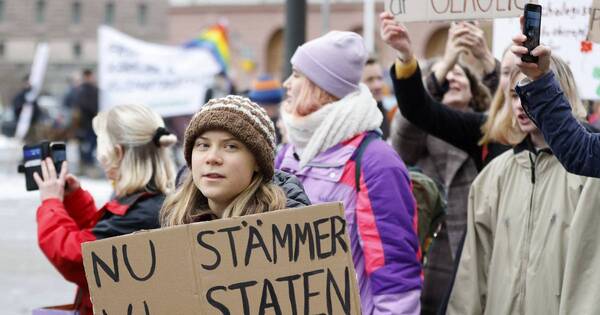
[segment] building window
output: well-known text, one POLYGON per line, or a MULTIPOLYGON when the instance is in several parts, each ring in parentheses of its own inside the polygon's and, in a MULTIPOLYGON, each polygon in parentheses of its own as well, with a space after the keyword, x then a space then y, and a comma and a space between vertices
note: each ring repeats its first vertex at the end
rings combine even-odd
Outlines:
POLYGON ((112 25, 114 22, 115 8, 115 4, 111 2, 110 2, 106 4, 105 9, 105 18, 104 20, 105 24, 110 25, 112 25))
POLYGON ((146 4, 139 4, 138 7, 138 24, 141 25, 146 25, 147 18, 147 14, 148 8, 146 4))
POLYGON ((3 22, 4 20, 4 10, 5 2, 4 0, 0 0, 0 22, 3 22))
POLYGON ((81 58, 82 52, 81 44, 79 42, 75 42, 72 47, 72 53, 74 58, 79 59, 81 58))
POLYGON ((79 24, 81 20, 81 2, 77 1, 76 1, 72 3, 71 17, 73 25, 74 24, 79 24))
POLYGON ((43 0, 38 0, 36 3, 35 9, 36 11, 36 22, 39 24, 44 23, 45 19, 46 2, 43 0))

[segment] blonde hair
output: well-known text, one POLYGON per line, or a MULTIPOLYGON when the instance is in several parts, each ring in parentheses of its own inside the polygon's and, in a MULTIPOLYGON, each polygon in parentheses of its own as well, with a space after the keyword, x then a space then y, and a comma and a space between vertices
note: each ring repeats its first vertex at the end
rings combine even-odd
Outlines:
POLYGON ((119 105, 99 113, 93 120, 93 129, 98 136, 97 155, 100 162, 109 167, 119 168, 119 176, 115 183, 115 193, 119 197, 146 190, 152 190, 167 194, 174 188, 175 168, 174 162, 167 148, 177 142, 176 136, 171 134, 161 136, 158 140, 158 146, 153 140, 158 128, 164 126, 164 122, 159 115, 147 107, 140 105, 119 105), (122 146, 122 156, 119 161, 116 145, 122 146))
MULTIPOLYGON (((161 226, 165 227, 191 223, 196 222, 199 217, 206 215, 216 215, 208 208, 208 200, 201 192, 194 183, 192 175, 190 173, 184 181, 180 188, 173 194, 168 196, 163 204, 160 213, 160 218, 161 226)), ((284 209, 286 205, 286 196, 281 188, 269 182, 265 183, 263 176, 259 173, 256 173, 251 182, 227 207, 224 211, 223 218, 236 217, 284 209)))
POLYGON ((299 116, 306 116, 318 110, 325 105, 337 101, 339 99, 318 86, 307 77, 302 75, 304 82, 295 103, 286 105, 292 107, 287 109, 294 109, 299 116))
MULTIPOLYGON (((580 98, 573 75, 568 65, 561 58, 554 56, 550 56, 550 68, 554 73, 566 98, 570 105, 574 116, 581 121, 585 120, 587 112, 580 98)), ((520 130, 516 122, 516 118, 512 112, 512 110, 508 110, 509 114, 497 118, 499 140, 503 140, 505 144, 515 145, 519 143, 526 137, 526 133, 520 130)), ((512 90, 517 83, 517 79, 521 72, 516 67, 511 73, 509 84, 507 87, 512 90)))
MULTIPOLYGON (((508 144, 508 140, 504 139, 503 130, 499 122, 504 120, 506 115, 512 115, 510 106, 506 106, 505 91, 501 89, 499 85, 493 97, 489 109, 489 113, 484 124, 482 125, 481 130, 483 135, 478 144, 482 146, 486 145, 492 142, 496 142, 504 144, 508 144)), ((510 54, 508 58, 515 58, 509 50, 510 44, 504 51, 502 55, 503 59, 507 57, 507 54, 510 54)), ((510 70, 514 69, 516 66, 514 65, 510 70)))
POLYGON ((497 89, 491 103, 488 115, 484 124, 482 125, 481 130, 483 135, 478 145, 486 145, 492 142, 498 142, 504 144, 508 144, 508 141, 504 137, 504 132, 502 127, 499 122, 504 120, 507 116, 511 116, 512 114, 509 106, 505 106, 506 101, 505 94, 505 90, 497 89))

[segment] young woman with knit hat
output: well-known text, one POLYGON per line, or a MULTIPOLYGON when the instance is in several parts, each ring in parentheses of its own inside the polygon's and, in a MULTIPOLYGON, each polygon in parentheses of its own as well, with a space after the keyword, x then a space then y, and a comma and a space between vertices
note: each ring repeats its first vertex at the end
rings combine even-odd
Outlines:
POLYGON ((163 226, 171 226, 221 218, 234 217, 282 209, 286 208, 286 195, 280 187, 271 182, 274 175, 275 135, 274 125, 263 108, 244 97, 230 95, 226 97, 211 100, 201 107, 200 111, 193 117, 185 132, 184 145, 184 156, 192 176, 187 176, 176 192, 167 198, 161 211, 161 222, 163 226))
POLYGON ((379 138, 379 127, 383 118, 369 89, 363 84, 359 84, 367 54, 362 38, 355 33, 334 31, 299 47, 292 58, 293 74, 283 83, 288 92, 281 114, 287 131, 290 145, 279 152, 277 168, 294 174, 301 180, 312 203, 339 201, 344 203, 345 213, 359 287, 363 314, 420 314, 421 269, 419 258, 420 254, 416 230, 416 207, 411 191, 409 176, 404 164, 392 148, 379 138))
POLYGON ((37 210, 38 242, 41 250, 66 280, 78 285, 76 304, 81 315, 92 315, 92 308, 82 260, 81 243, 126 234, 143 229, 152 229, 159 228, 159 211, 166 195, 174 188, 175 166, 168 147, 174 144, 178 139, 164 128, 164 122, 158 114, 143 105, 119 105, 98 114, 92 121, 94 131, 97 136, 97 153, 100 164, 114 187, 114 198, 98 210, 90 193, 81 188, 79 180, 68 172, 65 161, 59 176, 50 157, 42 163, 42 174, 35 174, 34 177, 39 187, 42 203, 37 210))

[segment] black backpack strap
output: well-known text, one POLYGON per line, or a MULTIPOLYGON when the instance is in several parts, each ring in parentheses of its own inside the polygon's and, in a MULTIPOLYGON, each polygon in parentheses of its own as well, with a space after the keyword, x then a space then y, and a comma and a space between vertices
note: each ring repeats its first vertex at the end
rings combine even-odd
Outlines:
POLYGON ((356 191, 360 193, 360 186, 361 166, 361 162, 362 156, 367 147, 370 142, 381 137, 377 132, 369 132, 364 138, 355 152, 354 156, 355 166, 355 179, 356 191))

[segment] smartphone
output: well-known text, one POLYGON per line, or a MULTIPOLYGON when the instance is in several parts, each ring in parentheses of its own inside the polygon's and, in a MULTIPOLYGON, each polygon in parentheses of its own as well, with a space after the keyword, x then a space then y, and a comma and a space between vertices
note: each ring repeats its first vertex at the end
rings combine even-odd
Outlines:
POLYGON ((41 162, 47 157, 51 157, 55 167, 57 175, 61 172, 62 162, 66 160, 66 146, 64 142, 52 142, 44 141, 39 144, 31 145, 25 145, 23 148, 23 163, 22 167, 19 167, 20 172, 25 173, 26 183, 26 189, 29 191, 37 190, 38 186, 33 177, 34 172, 35 173, 41 174, 41 162))
POLYGON ((538 63, 538 57, 533 56, 529 53, 540 44, 540 33, 542 12, 542 8, 540 5, 529 3, 527 3, 524 10, 524 22, 523 33, 527 38, 524 44, 525 47, 527 47, 529 52, 521 57, 523 62, 534 63, 538 63))

